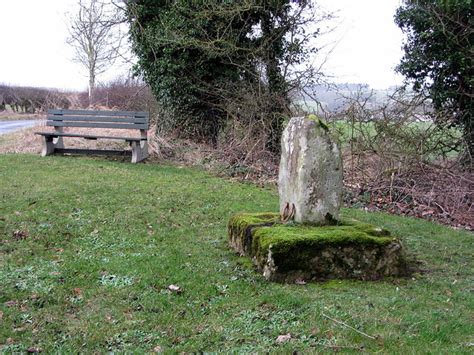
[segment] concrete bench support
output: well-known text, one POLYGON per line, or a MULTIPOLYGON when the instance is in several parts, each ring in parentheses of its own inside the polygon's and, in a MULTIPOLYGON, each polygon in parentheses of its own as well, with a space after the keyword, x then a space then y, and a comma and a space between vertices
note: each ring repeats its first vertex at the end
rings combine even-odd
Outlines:
POLYGON ((149 154, 148 153, 148 142, 146 141, 132 141, 134 142, 130 142, 132 149, 132 163, 136 163, 141 161, 147 158, 149 154))

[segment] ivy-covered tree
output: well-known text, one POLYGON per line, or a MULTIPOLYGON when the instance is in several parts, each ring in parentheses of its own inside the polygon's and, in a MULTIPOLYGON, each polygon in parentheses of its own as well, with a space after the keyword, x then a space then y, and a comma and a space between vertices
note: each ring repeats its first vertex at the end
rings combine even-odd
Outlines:
POLYGON ((412 84, 415 91, 426 91, 433 102, 434 108, 453 124, 462 126, 464 140, 467 146, 466 162, 472 163, 474 156, 474 122, 473 118, 474 108, 473 92, 474 80, 474 54, 473 50, 474 32, 473 0, 405 0, 403 5, 397 10, 395 21, 407 36, 404 46, 405 54, 397 68, 412 84))
POLYGON ((242 0, 229 2, 216 0, 201 2, 153 0, 136 0, 126 3, 131 29, 132 46, 138 57, 137 69, 144 77, 158 99, 162 110, 160 120, 169 124, 168 129, 176 128, 185 135, 206 139, 216 143, 219 132, 229 116, 243 114, 246 105, 243 93, 255 92, 267 94, 258 116, 252 119, 265 121, 269 130, 268 139, 268 149, 278 151, 283 120, 289 114, 288 95, 292 87, 286 75, 286 66, 300 62, 304 52, 305 36, 296 36, 302 20, 300 14, 309 4, 305 1, 278 0, 274 1, 256 1, 242 0))

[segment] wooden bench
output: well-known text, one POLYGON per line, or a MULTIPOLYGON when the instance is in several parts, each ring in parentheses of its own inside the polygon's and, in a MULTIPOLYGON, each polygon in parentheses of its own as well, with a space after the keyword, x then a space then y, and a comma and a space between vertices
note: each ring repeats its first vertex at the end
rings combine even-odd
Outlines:
POLYGON ((52 126, 56 130, 53 132, 35 132, 35 134, 40 135, 44 137, 43 147, 41 155, 45 156, 56 153, 87 154, 128 155, 131 153, 132 163, 136 163, 148 157, 148 152, 147 131, 149 127, 149 115, 145 112, 115 111, 64 110, 48 110, 46 126, 52 126), (132 149, 131 151, 121 150, 74 149, 64 147, 63 137, 77 137, 92 140, 102 139, 123 140, 129 143, 132 149), (65 127, 97 128, 120 129, 135 129, 140 131, 140 137, 122 137, 64 132, 65 127))

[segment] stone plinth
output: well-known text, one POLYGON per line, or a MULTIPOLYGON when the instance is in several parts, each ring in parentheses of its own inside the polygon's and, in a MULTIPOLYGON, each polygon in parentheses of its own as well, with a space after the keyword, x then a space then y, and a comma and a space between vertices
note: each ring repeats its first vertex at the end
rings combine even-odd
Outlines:
POLYGON ((343 220, 336 225, 316 226, 278 223, 279 214, 273 213, 261 213, 259 214, 238 214, 231 218, 228 225, 228 233, 230 245, 239 253, 251 257, 257 268, 267 280, 282 282, 293 282, 298 279, 310 280, 345 279, 375 280, 388 276, 403 276, 408 274, 408 265, 404 250, 400 242, 387 231, 368 224, 353 220, 343 220))
POLYGON ((331 137, 326 125, 312 114, 312 118, 298 117, 292 118, 283 133, 282 140, 282 150, 279 173, 280 214, 292 212, 294 205, 294 218, 295 222, 321 225, 333 223, 338 217, 341 204, 343 184, 342 160, 340 150, 338 146, 331 137))

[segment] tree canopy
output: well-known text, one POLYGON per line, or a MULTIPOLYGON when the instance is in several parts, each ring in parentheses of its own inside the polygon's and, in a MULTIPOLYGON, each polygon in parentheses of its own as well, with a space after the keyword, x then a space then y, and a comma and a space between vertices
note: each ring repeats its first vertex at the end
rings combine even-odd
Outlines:
POLYGON ((288 113, 288 95, 292 88, 286 76, 286 66, 298 63, 305 52, 304 45, 307 37, 298 35, 301 23, 301 12, 310 5, 306 1, 294 2, 289 0, 269 1, 252 1, 244 0, 228 2, 216 1, 197 2, 181 1, 136 0, 128 3, 127 8, 131 29, 131 38, 134 52, 138 55, 137 71, 142 74, 158 99, 162 110, 160 120, 167 122, 170 128, 176 128, 183 134, 206 139, 215 143, 219 132, 230 115, 246 115, 246 107, 251 106, 255 98, 249 100, 249 92, 265 96, 258 115, 254 112, 247 114, 248 119, 264 120, 269 128, 268 145, 271 150, 278 150, 283 121, 288 113))
POLYGON ((473 88, 474 80, 473 44, 474 36, 473 27, 474 21, 472 0, 406 0, 402 6, 397 10, 395 21, 407 36, 404 46, 405 55, 396 69, 413 83, 413 88, 417 91, 426 91, 431 99, 436 110, 452 123, 463 127, 464 140, 467 145, 467 155, 471 163, 474 156, 473 88))

